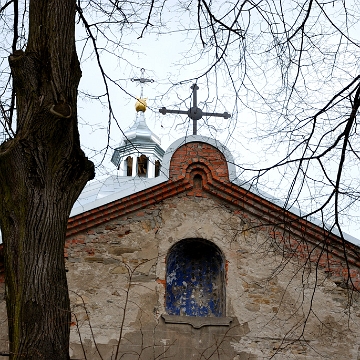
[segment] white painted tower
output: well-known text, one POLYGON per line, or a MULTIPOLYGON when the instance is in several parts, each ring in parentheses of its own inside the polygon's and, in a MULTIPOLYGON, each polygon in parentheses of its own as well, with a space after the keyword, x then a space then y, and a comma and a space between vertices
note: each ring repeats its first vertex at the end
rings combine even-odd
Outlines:
POLYGON ((160 172, 161 162, 165 151, 160 146, 161 141, 148 127, 145 120, 146 102, 146 98, 139 98, 135 104, 136 112, 137 112, 135 122, 129 129, 124 132, 124 138, 119 147, 115 149, 114 153, 111 160, 114 165, 119 169, 120 176, 153 178, 159 176, 160 172))

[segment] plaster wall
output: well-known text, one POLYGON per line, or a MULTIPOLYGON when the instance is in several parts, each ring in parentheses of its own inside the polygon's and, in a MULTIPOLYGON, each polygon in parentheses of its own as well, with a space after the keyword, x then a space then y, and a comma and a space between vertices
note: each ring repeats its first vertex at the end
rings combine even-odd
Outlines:
POLYGON ((116 351, 120 359, 230 359, 234 360, 257 359, 360 359, 359 346, 360 308, 357 294, 340 286, 325 268, 316 266, 316 262, 297 257, 286 251, 276 239, 271 237, 266 226, 254 226, 257 220, 242 216, 236 209, 222 203, 215 198, 183 195, 172 198, 127 216, 118 218, 67 240, 66 251, 69 286, 71 294, 73 317, 71 336, 71 359, 78 359, 94 359, 115 359, 116 351), (166 313, 164 305, 166 257, 169 250, 176 242, 188 238, 198 238, 210 240, 219 247, 226 260, 226 316, 233 318, 229 326, 204 326, 198 329, 190 324, 166 323, 161 315, 166 313))

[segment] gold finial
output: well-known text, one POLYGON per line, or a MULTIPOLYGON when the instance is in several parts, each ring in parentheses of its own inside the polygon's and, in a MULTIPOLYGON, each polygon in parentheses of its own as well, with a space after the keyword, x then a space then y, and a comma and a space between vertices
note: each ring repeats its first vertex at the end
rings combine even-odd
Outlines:
POLYGON ((147 105, 146 100, 147 102, 147 98, 137 98, 137 101, 135 105, 135 108, 137 112, 141 111, 144 112, 146 111, 147 105))

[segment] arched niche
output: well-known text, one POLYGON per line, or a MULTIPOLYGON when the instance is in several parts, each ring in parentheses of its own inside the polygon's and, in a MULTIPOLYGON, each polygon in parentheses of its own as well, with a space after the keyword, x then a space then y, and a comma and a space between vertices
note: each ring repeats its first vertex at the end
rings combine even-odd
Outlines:
POLYGON ((166 311, 168 315, 194 316, 201 317, 218 317, 225 316, 225 273, 224 258, 219 248, 211 242, 203 239, 185 239, 174 245, 170 250, 167 257, 166 270, 166 311))

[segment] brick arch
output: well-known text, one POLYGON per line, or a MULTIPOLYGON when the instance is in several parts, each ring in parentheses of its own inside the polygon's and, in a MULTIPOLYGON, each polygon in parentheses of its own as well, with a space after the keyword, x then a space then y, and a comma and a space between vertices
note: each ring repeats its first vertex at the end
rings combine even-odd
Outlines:
POLYGON ((194 169, 197 163, 199 167, 203 167, 204 164, 210 170, 212 178, 225 182, 229 182, 229 176, 227 162, 225 156, 216 148, 210 144, 199 142, 191 142, 183 145, 176 150, 173 155, 170 162, 169 177, 175 180, 186 177, 187 170, 190 166, 194 169))

